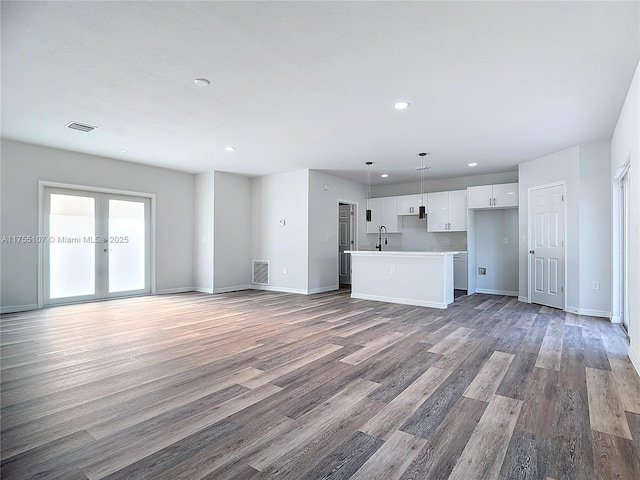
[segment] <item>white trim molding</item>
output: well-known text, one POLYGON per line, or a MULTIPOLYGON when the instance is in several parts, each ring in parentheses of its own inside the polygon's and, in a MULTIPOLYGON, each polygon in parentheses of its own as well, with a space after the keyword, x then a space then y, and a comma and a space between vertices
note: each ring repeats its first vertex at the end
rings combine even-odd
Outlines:
POLYGON ((629 347, 628 351, 628 355, 638 375, 640 375, 640 359, 637 354, 633 351, 631 347, 629 347))
POLYGON ((401 304, 418 306, 434 308, 439 309, 445 309, 449 306, 444 303, 432 302, 413 299, 400 298, 390 297, 386 297, 374 295, 356 293, 352 293, 351 298, 367 300, 379 301, 384 302, 401 304))
POLYGON ((23 305, 5 306, 0 307, 0 314, 4 314, 21 312, 40 309, 39 308, 38 304, 27 304, 23 305))
POLYGON ((524 296, 522 296, 518 295, 518 300, 519 302, 530 303, 528 297, 524 296))
POLYGON ((339 285, 331 285, 333 286, 321 287, 316 288, 308 290, 308 294, 315 294, 322 293, 339 290, 339 285))
POLYGON ((226 293, 245 290, 252 289, 253 285, 239 285, 237 286, 225 287, 212 289, 212 292, 206 292, 208 293, 212 293, 217 294, 222 293, 226 293))
POLYGON ((272 286, 264 285, 259 285, 255 284, 250 287, 255 290, 260 290, 276 292, 285 293, 300 294, 307 295, 308 293, 306 290, 272 286))
POLYGON ((487 294, 497 295, 508 296, 518 297, 519 292, 517 291, 496 290, 476 288, 476 293, 487 294))
POLYGON ((213 294, 214 292, 212 288, 199 287, 195 287, 194 286, 193 291, 200 293, 213 294))
POLYGON ((579 307, 566 306, 564 310, 569 313, 573 313, 573 314, 589 316, 606 318, 611 320, 611 312, 598 310, 585 309, 577 308, 579 307))
POLYGON ((197 291, 194 286, 191 286, 187 287, 182 287, 166 289, 156 290, 156 295, 160 295, 173 294, 191 292, 197 291))

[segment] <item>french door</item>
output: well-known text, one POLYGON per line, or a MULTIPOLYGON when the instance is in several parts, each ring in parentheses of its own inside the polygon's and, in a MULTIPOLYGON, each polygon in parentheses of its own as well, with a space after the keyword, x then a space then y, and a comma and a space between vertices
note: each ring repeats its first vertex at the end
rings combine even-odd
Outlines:
POLYGON ((43 204, 45 241, 43 256, 44 304, 48 305, 104 299, 113 297, 146 294, 150 292, 150 198, 57 188, 45 187, 43 204))

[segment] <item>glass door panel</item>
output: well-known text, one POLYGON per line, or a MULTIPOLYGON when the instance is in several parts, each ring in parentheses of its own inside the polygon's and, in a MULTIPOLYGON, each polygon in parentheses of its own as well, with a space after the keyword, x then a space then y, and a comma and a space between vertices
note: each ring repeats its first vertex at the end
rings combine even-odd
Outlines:
POLYGON ((55 190, 48 191, 45 224, 49 242, 45 244, 45 286, 47 303, 57 303, 62 299, 69 301, 78 301, 96 298, 100 296, 97 264, 99 259, 95 241, 97 230, 96 216, 99 200, 96 195, 55 190))
POLYGON ((44 191, 44 231, 48 238, 43 250, 44 304, 49 305, 94 300, 102 298, 150 293, 150 198, 123 196, 46 187, 44 191))
POLYGON ((149 284, 148 265, 149 250, 148 245, 148 199, 125 200, 118 198, 108 198, 107 203, 107 227, 108 235, 103 249, 108 253, 108 294, 127 292, 141 292, 148 291, 149 284))

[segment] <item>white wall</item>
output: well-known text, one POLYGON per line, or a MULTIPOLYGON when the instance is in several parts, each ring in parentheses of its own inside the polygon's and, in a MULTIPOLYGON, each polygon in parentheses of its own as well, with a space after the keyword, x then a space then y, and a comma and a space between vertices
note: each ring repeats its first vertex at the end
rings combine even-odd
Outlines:
MULTIPOLYGON (((518 171, 480 175, 472 175, 461 177, 441 179, 434 179, 430 180, 425 178, 424 185, 424 192, 438 192, 465 189, 470 186, 486 185, 518 182, 518 171)), ((371 197, 378 197, 421 193, 421 186, 420 181, 408 183, 387 185, 371 186, 371 197)), ((428 178, 428 170, 424 175, 428 178)))
POLYGON ((473 273, 476 278, 475 283, 477 291, 484 293, 517 294, 519 286, 518 270, 513 266, 518 264, 518 236, 519 232, 518 215, 518 209, 502 209, 498 210, 482 210, 472 211, 470 215, 475 215, 475 264, 473 273), (477 270, 479 266, 487 268, 486 275, 478 275, 477 270), (502 242, 506 237, 507 243, 502 242))
POLYGON ((195 180, 194 205, 194 288, 198 291, 206 293, 213 293, 214 281, 214 180, 212 171, 196 175, 195 180))
POLYGON ((270 260, 270 289, 300 293, 308 293, 309 249, 309 220, 308 215, 309 207, 309 172, 307 169, 255 178, 251 182, 252 195, 251 204, 252 241, 251 246, 252 260, 270 260), (286 221, 284 226, 279 224, 280 219, 286 221), (283 273, 286 267, 287 273, 283 273))
POLYGON ((339 289, 338 274, 338 206, 340 202, 357 204, 356 213, 356 247, 363 247, 367 245, 366 224, 366 187, 367 186, 313 170, 309 171, 309 293, 339 289))
MULTIPOLYGON (((630 293, 629 306, 629 316, 630 356, 636 369, 640 374, 640 294, 640 230, 640 90, 640 62, 637 67, 611 140, 611 168, 609 177, 612 185, 616 185, 615 175, 621 167, 629 163, 631 167, 630 174, 630 216, 631 220, 630 231, 630 268, 629 289, 630 293)), ((618 234, 618 205, 614 200, 612 212, 612 258, 616 258, 619 251, 617 247, 619 241, 618 234)), ((613 260, 613 285, 612 292, 613 296, 614 316, 619 315, 619 295, 617 281, 619 277, 619 265, 613 260)))
POLYGON ((560 181, 566 181, 565 197, 566 201, 566 224, 565 249, 567 260, 565 305, 577 308, 580 300, 579 275, 580 253, 579 225, 580 185, 579 162, 580 164, 579 147, 575 146, 519 165, 519 234, 521 238, 519 245, 519 297, 526 299, 528 295, 528 211, 528 188, 544 185, 560 181), (522 243, 522 236, 526 241, 522 243))
MULTIPOLYGON (((562 180, 566 181, 566 223, 565 250, 567 258, 565 307, 567 311, 588 315, 607 317, 611 316, 611 259, 609 253, 611 249, 611 193, 608 175, 610 142, 596 142, 572 147, 532 161, 522 163, 519 168, 520 190, 520 236, 526 237, 528 224, 528 188, 547 184, 562 180), (594 281, 600 282, 600 289, 595 291, 592 287, 594 281)), ((528 294, 528 244, 521 242, 519 247, 520 259, 519 266, 520 270, 519 295, 526 298, 528 294)))
POLYGON ((579 229, 580 243, 580 289, 579 306, 581 313, 587 314, 591 313, 598 316, 611 316, 611 256, 602 252, 611 252, 611 184, 609 176, 610 166, 610 142, 599 142, 580 145, 580 202, 579 229), (599 282, 600 289, 595 291, 592 287, 594 282, 599 282))
POLYGON ((251 236, 252 207, 251 200, 251 178, 217 171, 213 173, 214 183, 213 215, 214 225, 214 279, 213 283, 214 293, 247 288, 251 287, 252 279, 251 236))
MULTIPOLYGON (((0 235, 38 235, 38 180, 156 194, 156 282, 158 292, 190 290, 193 283, 193 237, 194 175, 105 158, 11 141, 3 139, 1 143, 2 149, 1 180, 1 212, 0 235)), ((3 309, 35 308, 37 304, 37 247, 32 244, 3 244, 1 248, 1 304, 3 309)))

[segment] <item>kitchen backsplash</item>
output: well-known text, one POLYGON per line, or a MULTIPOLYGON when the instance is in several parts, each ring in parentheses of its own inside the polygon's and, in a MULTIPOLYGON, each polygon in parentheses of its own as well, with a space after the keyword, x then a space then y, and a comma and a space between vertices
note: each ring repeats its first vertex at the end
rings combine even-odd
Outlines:
MULTIPOLYGON (((388 235, 388 244, 383 246, 383 250, 418 251, 424 251, 467 250, 466 242, 467 238, 466 232, 431 233, 426 231, 426 220, 421 220, 416 216, 402 216, 403 228, 401 233, 388 235)), ((370 244, 368 249, 373 249, 378 239, 378 234, 368 234, 367 236, 370 244)))

